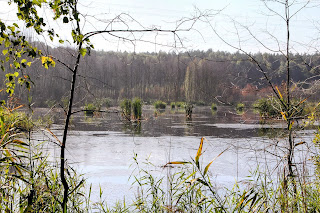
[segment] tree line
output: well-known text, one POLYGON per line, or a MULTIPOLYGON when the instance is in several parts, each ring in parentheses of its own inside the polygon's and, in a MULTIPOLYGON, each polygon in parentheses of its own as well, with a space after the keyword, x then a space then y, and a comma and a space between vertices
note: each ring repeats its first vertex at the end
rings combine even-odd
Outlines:
MULTIPOLYGON (((174 52, 144 53, 112 52, 92 50, 80 63, 77 83, 78 89, 75 99, 80 106, 95 99, 109 98, 116 101, 126 98, 138 97, 147 102, 151 102, 155 100, 172 101, 185 101, 193 103, 208 104, 214 102, 226 104, 233 104, 240 101, 253 101, 262 96, 270 95, 269 85, 263 79, 263 74, 259 72, 257 66, 249 60, 247 56, 238 52, 233 53, 209 50, 205 51, 196 50, 178 53, 174 52)), ((70 78, 69 71, 61 64, 55 62, 55 68, 45 69, 40 60, 32 61, 32 66, 27 68, 25 73, 33 83, 30 95, 38 106, 47 106, 49 102, 62 102, 68 95, 70 78)), ((316 93, 320 70, 316 65, 320 63, 319 55, 296 54, 291 56, 293 59, 290 66, 292 71, 292 81, 294 85, 299 84, 299 94, 316 93)), ((255 53, 254 56, 264 67, 273 84, 280 86, 286 79, 286 59, 284 55, 267 53, 255 53)), ((76 50, 64 47, 50 48, 41 43, 33 44, 49 55, 56 56, 51 60, 56 61, 62 60, 67 64, 71 64, 76 50)), ((16 95, 23 100, 27 93, 25 86, 17 87, 16 95)), ((7 80, 3 71, 0 76, 3 83, 7 80)), ((320 96, 313 94, 312 98, 316 100, 320 96)), ((11 64, 6 64, 6 69, 10 69, 11 64)), ((1 60, 5 60, 4 55, 1 60)))

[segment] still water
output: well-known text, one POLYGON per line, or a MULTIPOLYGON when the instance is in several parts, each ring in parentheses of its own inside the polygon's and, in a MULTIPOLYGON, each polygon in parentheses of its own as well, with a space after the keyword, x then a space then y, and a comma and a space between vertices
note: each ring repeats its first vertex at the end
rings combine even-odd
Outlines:
MULTIPOLYGON (((145 106, 143 110, 143 120, 140 125, 124 121, 119 113, 114 112, 102 113, 98 116, 86 116, 82 113, 75 114, 72 121, 71 129, 67 141, 67 155, 68 163, 86 178, 88 185, 92 183, 93 200, 98 200, 100 185, 104 192, 103 197, 111 204, 125 197, 129 200, 134 198, 136 191, 131 175, 136 167, 133 158, 136 153, 141 164, 148 160, 155 166, 146 168, 153 172, 156 177, 165 176, 169 169, 162 166, 171 161, 188 161, 195 156, 200 142, 201 137, 205 137, 204 150, 202 157, 202 164, 206 165, 223 151, 227 149, 223 154, 214 161, 210 168, 210 173, 217 188, 230 187, 237 181, 244 181, 258 166, 262 170, 272 170, 277 166, 281 166, 281 159, 284 155, 285 147, 284 140, 278 137, 285 127, 282 123, 260 125, 259 116, 251 111, 238 114, 234 109, 227 107, 220 107, 217 112, 212 113, 209 107, 196 107, 191 120, 186 120, 183 110, 172 110, 168 109, 155 115, 153 106, 145 106)), ((63 118, 63 113, 54 112, 55 122, 51 129, 58 137, 62 138, 63 118)), ((312 145, 313 130, 301 132, 296 135, 296 141, 300 140, 312 145)), ((296 161, 303 161, 311 156, 306 146, 302 146, 297 154, 296 161)), ((49 151, 54 158, 59 159, 60 151, 59 146, 50 146, 49 151)), ((46 140, 47 134, 38 137, 42 137, 46 140)))

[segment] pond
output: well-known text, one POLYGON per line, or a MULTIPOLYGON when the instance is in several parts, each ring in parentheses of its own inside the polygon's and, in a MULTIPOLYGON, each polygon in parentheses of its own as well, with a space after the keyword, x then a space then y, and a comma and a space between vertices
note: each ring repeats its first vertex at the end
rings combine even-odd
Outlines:
MULTIPOLYGON (((260 170, 272 169, 279 165, 282 160, 274 155, 283 157, 285 148, 280 148, 286 143, 278 137, 285 127, 283 123, 279 122, 275 124, 260 124, 258 115, 249 110, 239 114, 231 107, 219 107, 217 112, 212 113, 210 107, 195 107, 192 119, 187 121, 183 110, 167 110, 155 113, 153 106, 143 106, 143 120, 140 124, 124 121, 118 112, 102 113, 98 116, 85 116, 83 112, 74 115, 67 142, 67 162, 86 178, 88 184, 92 184, 93 200, 98 199, 100 185, 104 192, 103 197, 111 204, 126 196, 126 200, 133 199, 137 190, 132 186, 133 178, 129 179, 135 168, 133 157, 137 154, 139 163, 149 161, 155 166, 147 168, 157 176, 166 176, 170 168, 162 167, 168 162, 182 160, 188 161, 195 157, 201 138, 205 136, 204 151, 202 158, 203 165, 207 164, 225 150, 223 154, 216 159, 210 168, 210 174, 218 188, 232 187, 235 182, 244 180, 259 166, 260 170)), ((55 122, 51 129, 58 137, 62 137, 64 117, 62 112, 54 112, 55 122)), ((303 140, 308 144, 312 144, 313 130, 300 132, 296 136, 296 140, 303 140)), ((311 155, 306 147, 302 146, 296 156, 296 160, 303 161, 311 155)), ((49 150, 53 157, 59 159, 60 151, 59 146, 50 146, 49 150)), ((37 109, 38 113, 48 112, 46 109, 37 109)), ((40 134, 36 137, 47 137, 40 134)))

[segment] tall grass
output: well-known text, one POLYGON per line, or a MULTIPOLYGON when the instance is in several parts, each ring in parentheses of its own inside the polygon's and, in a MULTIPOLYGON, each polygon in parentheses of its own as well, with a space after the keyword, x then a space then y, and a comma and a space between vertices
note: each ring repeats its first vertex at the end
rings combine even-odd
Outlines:
MULTIPOLYGON (((61 205, 63 188, 59 179, 59 171, 57 166, 49 162, 47 157, 42 150, 43 143, 31 140, 31 126, 33 131, 35 126, 31 118, 21 118, 15 110, 2 107, 0 109, 0 140, 1 144, 0 159, 0 206, 1 212, 61 212, 61 205)), ((83 185, 84 181, 79 178, 75 171, 68 167, 68 174, 67 179, 73 190, 69 195, 70 202, 67 205, 76 212, 87 212, 85 203, 86 197, 84 196, 83 185)))
POLYGON ((195 157, 189 161, 172 161, 167 163, 164 167, 164 169, 170 170, 168 177, 156 175, 151 172, 160 169, 148 162, 144 163, 150 167, 148 171, 137 159, 136 154, 134 160, 137 170, 134 177, 134 184, 139 188, 135 201, 129 206, 125 212, 320 212, 320 207, 319 196, 320 188, 318 182, 309 176, 305 170, 298 179, 299 182, 296 194, 292 193, 293 188, 289 187, 284 187, 285 184, 290 186, 290 179, 285 179, 281 171, 277 176, 266 171, 261 171, 258 166, 248 177, 246 182, 240 183, 236 182, 233 187, 221 190, 216 187, 211 179, 210 170, 214 166, 214 162, 216 158, 223 154, 224 150, 210 162, 203 166, 201 159, 204 153, 203 149, 205 140, 202 138, 195 157))
POLYGON ((142 115, 142 102, 140 98, 134 98, 134 99, 132 103, 132 107, 133 115, 134 119, 139 120, 141 119, 142 115))
POLYGON ((127 118, 126 119, 130 121, 131 119, 131 115, 132 111, 131 110, 132 104, 131 100, 127 99, 125 99, 121 101, 120 105, 122 112, 123 117, 127 118))

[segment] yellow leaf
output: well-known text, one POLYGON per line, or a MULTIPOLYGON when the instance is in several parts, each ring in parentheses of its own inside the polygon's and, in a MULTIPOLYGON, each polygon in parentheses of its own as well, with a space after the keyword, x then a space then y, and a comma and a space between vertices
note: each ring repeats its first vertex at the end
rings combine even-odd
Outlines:
POLYGON ((280 112, 285 120, 287 121, 287 119, 285 113, 281 112, 280 112))
POLYGON ((282 95, 277 86, 276 85, 276 89, 281 99, 282 101, 283 99, 282 95))
POLYGON ((58 138, 51 130, 47 128, 46 130, 60 143, 61 146, 62 144, 62 143, 58 138))
POLYGON ((42 64, 44 64, 47 60, 48 57, 42 56, 41 59, 42 64))
POLYGON ((206 166, 204 171, 204 175, 206 175, 206 173, 207 173, 210 166, 213 162, 214 161, 226 151, 230 148, 230 146, 228 147, 224 150, 217 156, 206 166))
POLYGON ((43 56, 41 58, 42 65, 47 69, 48 69, 48 65, 52 65, 50 66, 55 67, 55 63, 52 58, 53 57, 49 57, 43 56))
POLYGON ((296 146, 301 145, 307 143, 305 142, 300 142, 296 144, 294 145, 296 146))
POLYGON ((289 126, 289 130, 291 130, 294 123, 294 121, 292 121, 289 126))
POLYGON ((197 153, 196 157, 195 158, 196 163, 198 166, 199 162, 199 159, 202 153, 203 143, 204 137, 202 137, 201 140, 197 153))

